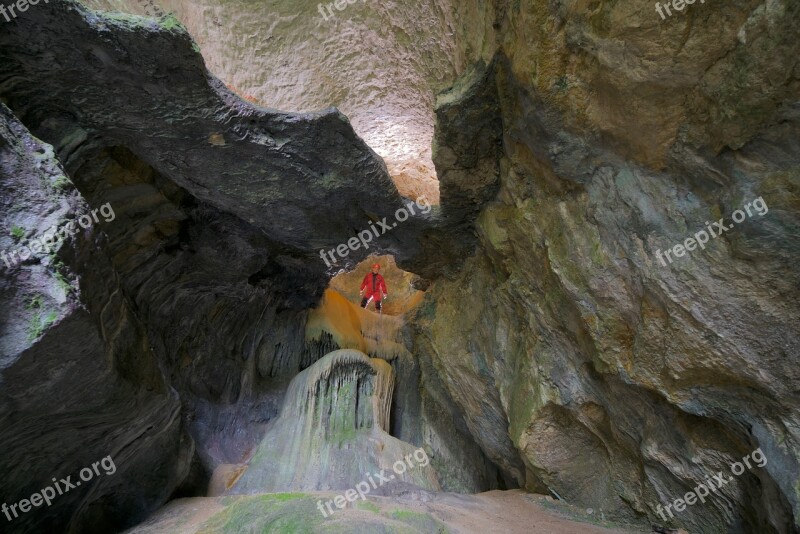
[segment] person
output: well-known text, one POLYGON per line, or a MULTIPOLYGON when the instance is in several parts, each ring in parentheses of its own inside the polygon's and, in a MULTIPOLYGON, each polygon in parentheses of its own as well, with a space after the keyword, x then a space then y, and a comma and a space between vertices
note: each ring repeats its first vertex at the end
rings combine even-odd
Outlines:
POLYGON ((372 270, 364 278, 360 288, 360 295, 362 296, 361 307, 366 308, 371 300, 375 301, 376 310, 381 313, 381 301, 388 296, 387 288, 384 279, 379 273, 380 265, 376 263, 372 266, 372 270))

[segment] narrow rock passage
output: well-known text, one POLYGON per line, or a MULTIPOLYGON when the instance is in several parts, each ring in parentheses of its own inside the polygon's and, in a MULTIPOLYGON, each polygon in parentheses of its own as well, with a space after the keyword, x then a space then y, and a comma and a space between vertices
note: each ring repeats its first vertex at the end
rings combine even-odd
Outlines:
POLYGON ((181 0, 20 0, 0 6, 0 474, 0 532, 22 533, 149 532, 239 533, 244 532, 618 532, 778 534, 800 533, 800 115, 800 2, 793 0, 658 3, 561 0, 384 0, 376 2, 181 0), (377 262, 388 285, 381 315, 359 307, 361 283, 377 262))

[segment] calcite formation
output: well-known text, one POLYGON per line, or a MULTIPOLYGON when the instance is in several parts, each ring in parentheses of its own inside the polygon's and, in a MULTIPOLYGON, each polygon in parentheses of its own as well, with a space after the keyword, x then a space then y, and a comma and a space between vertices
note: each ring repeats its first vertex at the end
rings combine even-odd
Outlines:
MULTIPOLYGON (((327 289, 319 306, 309 314, 306 329, 306 339, 311 353, 324 354, 337 348, 352 349, 389 362, 397 378, 390 419, 392 423, 387 432, 398 439, 417 445, 425 445, 431 454, 431 464, 437 472, 439 485, 447 491, 474 492, 497 487, 497 470, 486 458, 472 438, 452 400, 430 373, 423 373, 423 368, 431 363, 419 359, 408 350, 410 333, 403 315, 381 315, 362 309, 334 289, 327 289)), ((393 287, 392 294, 400 294, 403 289, 393 287)))
MULTIPOLYGON (((121 470, 91 493, 77 494, 45 516, 25 516, 31 527, 47 528, 68 515, 70 528, 118 526, 142 517, 173 493, 198 491, 221 464, 216 492, 353 486, 359 450, 371 467, 385 460, 378 441, 394 453, 410 446, 428 449, 439 487, 461 491, 516 487, 549 494, 608 517, 704 532, 795 532, 800 512, 800 452, 797 390, 800 178, 800 3, 784 0, 694 4, 682 15, 662 20, 650 2, 505 1, 469 3, 389 1, 353 8, 330 21, 313 20, 316 1, 252 9, 227 2, 170 0, 163 5, 187 24, 219 80, 209 74, 193 41, 172 15, 158 20, 96 13, 72 1, 41 3, 0 30, 0 95, 8 106, 0 139, 5 234, 21 223, 32 233, 86 207, 112 203, 118 218, 66 244, 55 257, 23 262, 3 283, 3 440, 6 447, 4 494, 15 494, 67 464, 79 467, 111 453, 121 470), (390 319, 389 335, 378 341, 375 321, 338 293, 324 292, 329 277, 318 251, 342 244, 367 222, 390 217, 403 203, 383 162, 353 130, 376 145, 401 193, 438 190, 441 205, 391 231, 369 253, 394 255, 399 267, 418 275, 426 299, 407 316, 390 319), (739 475, 704 503, 662 518, 657 510, 759 447, 768 463, 739 475), (759 197, 770 210, 664 266, 655 256, 759 197), (387 422, 386 381, 392 369, 398 381, 387 422), (34 477, 27 470, 23 445, 39 452, 34 477), (281 471, 273 451, 301 452, 281 471), (260 108, 251 101, 303 111, 297 115, 260 108), (332 418, 314 419, 312 408, 329 407, 332 418), (251 447, 261 448, 237 483, 251 447), (323 356, 342 347, 364 353, 323 356), (78 394, 90 387, 98 392, 92 400, 78 394), (322 450, 319 465, 303 461, 322 450), (81 440, 69 432, 89 428, 81 440), (433 187, 431 160, 440 181, 433 187)), ((91 5, 143 11, 135 2, 96 0, 91 5)), ((349 270, 367 255, 364 250, 336 266, 349 270)), ((428 476, 408 482, 436 488, 428 476)))
POLYGON ((243 493, 308 490, 349 489, 370 474, 386 471, 393 479, 390 483, 375 489, 382 493, 394 493, 407 488, 408 484, 433 490, 441 487, 430 465, 416 465, 403 473, 396 473, 391 466, 408 455, 413 456, 415 447, 388 435, 391 402, 395 385, 393 368, 383 360, 369 357, 357 350, 343 349, 330 353, 297 375, 290 383, 280 415, 272 424, 249 462, 245 472, 229 493, 243 493))

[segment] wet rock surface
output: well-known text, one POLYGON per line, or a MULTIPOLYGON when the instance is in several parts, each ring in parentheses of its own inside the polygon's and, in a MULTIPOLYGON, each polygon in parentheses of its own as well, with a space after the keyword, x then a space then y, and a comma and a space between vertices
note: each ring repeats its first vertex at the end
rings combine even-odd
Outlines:
MULTIPOLYGON (((193 450, 192 441, 181 425, 181 406, 176 392, 170 388, 150 347, 145 331, 108 258, 108 243, 99 221, 98 227, 82 228, 50 249, 19 263, 4 264, 1 291, 3 321, 0 333, 0 437, 2 478, 0 493, 9 506, 49 486, 55 497, 46 511, 36 507, 23 514, 21 507, 8 512, 12 521, 2 527, 5 532, 84 531, 88 525, 101 530, 116 531, 140 520, 166 500, 187 475, 193 450), (113 470, 106 465, 81 485, 80 471, 109 456, 113 470), (53 482, 67 480, 76 485, 72 490, 62 482, 62 494, 56 492, 53 482), (84 302, 103 304, 85 307, 84 302)), ((2 226, 28 229, 25 239, 0 238, 5 251, 17 250, 55 225, 60 227, 88 212, 86 203, 77 195, 54 156, 52 147, 34 138, 4 106, 0 107, 0 196, 4 201, 2 226)))
POLYGON ((303 528, 310 532, 322 533, 340 529, 348 531, 393 533, 420 532, 450 532, 455 534, 497 531, 515 533, 546 532, 552 534, 613 534, 639 533, 641 529, 615 527, 593 513, 556 503, 545 497, 527 494, 521 491, 489 492, 478 495, 460 495, 419 491, 397 496, 368 496, 366 501, 360 500, 341 509, 335 508, 334 516, 324 517, 316 506, 336 497, 334 493, 323 492, 237 496, 213 499, 209 498, 183 499, 174 501, 146 522, 128 531, 132 534, 153 534, 167 531, 177 534, 198 534, 208 532, 234 533, 251 526, 267 530, 303 528))
POLYGON ((340 348, 354 349, 389 362, 396 377, 396 384, 392 400, 389 431, 391 436, 424 449, 437 476, 438 483, 444 491, 472 493, 499 487, 498 470, 483 452, 465 424, 460 410, 446 390, 437 382, 438 377, 431 367, 431 362, 409 351, 411 333, 406 325, 404 316, 380 315, 360 308, 333 289, 327 289, 319 307, 312 311, 308 318, 306 336, 310 346, 324 353, 340 348))
POLYGON ((417 314, 417 353, 427 353, 483 450, 508 474, 533 491, 555 491, 568 501, 594 507, 621 519, 648 516, 655 524, 684 525, 691 531, 792 532, 796 529, 798 462, 797 410, 792 385, 797 379, 794 362, 800 350, 794 324, 798 324, 796 259, 798 255, 798 118, 796 102, 790 98, 773 107, 770 128, 753 128, 746 144, 718 152, 676 141, 666 169, 656 170, 624 159, 613 143, 574 134, 555 105, 514 76, 514 64, 503 60, 497 76, 505 135, 501 192, 479 217, 480 252, 467 260, 455 280, 435 282, 417 314), (703 249, 659 261, 659 255, 723 216, 729 225, 732 212, 761 197, 765 206, 703 249), (692 506, 664 522, 654 506, 668 503, 719 471, 733 480, 703 506, 692 506), (760 446, 768 464, 731 478, 729 466, 760 446), (522 477, 514 462, 520 457, 526 468, 522 477))
POLYGON ((411 485, 431 490, 441 489, 426 452, 388 434, 395 377, 392 367, 383 360, 369 357, 356 350, 344 349, 332 352, 296 376, 289 386, 280 415, 271 425, 240 478, 230 490, 230 494, 331 489, 349 490, 364 479, 368 490, 381 494, 390 494, 405 490, 411 485), (371 485, 367 477, 378 474, 391 478, 371 485))
MULTIPOLYGON (((516 487, 557 496, 605 517, 706 532, 796 532, 800 474, 796 358, 800 355, 797 260, 800 255, 800 123, 797 51, 800 5, 786 0, 696 4, 663 21, 648 3, 497 1, 474 6, 426 3, 454 34, 407 81, 414 95, 453 83, 452 89, 422 102, 436 113, 417 122, 434 139, 433 156, 441 182, 441 205, 382 236, 370 253, 394 253, 398 266, 419 275, 427 297, 414 311, 409 331, 398 327, 384 356, 407 389, 395 392, 389 430, 408 443, 427 447, 443 488, 461 491, 516 487), (735 477, 708 501, 662 520, 655 506, 669 503, 759 447, 768 461, 735 477), (765 206, 705 246, 661 261, 664 252, 758 198, 765 206), (420 74, 434 66, 444 73, 436 83, 420 74)), ((23 452, 6 455, 4 494, 24 498, 68 464, 73 471, 111 454, 120 470, 20 524, 41 528, 66 524, 71 531, 131 523, 167 500, 172 491, 201 494, 213 470, 246 460, 280 410, 290 379, 336 348, 376 349, 369 321, 341 328, 327 322, 312 341, 305 335, 331 272, 320 259, 318 249, 335 247, 404 205, 383 164, 337 110, 292 114, 253 107, 210 75, 187 33, 171 18, 156 20, 93 13, 73 2, 52 2, 32 9, 0 32, 0 95, 20 122, 54 149, 29 139, 14 115, 4 110, 0 144, 5 232, 32 235, 86 207, 113 204, 118 217, 69 241, 54 257, 25 261, 3 280, 2 380, 3 444, 23 452)), ((210 37, 208 16, 225 12, 264 26, 261 12, 169 2, 196 34, 210 37)), ((372 24, 396 10, 386 31, 401 34, 415 8, 387 1, 372 24)), ((353 105, 326 82, 295 102, 353 105)), ((215 66, 245 73, 247 60, 214 47, 215 66)), ((280 507, 253 496, 246 518, 280 507)), ((211 526, 236 530, 238 516, 230 510, 211 526)), ((377 132, 367 112, 354 121, 357 131, 377 132)), ((349 269, 368 254, 359 250, 335 266, 349 269)), ((299 521, 311 501, 290 508, 299 521)), ((285 62, 287 52, 275 52, 267 64, 285 62)), ((242 474, 234 469, 223 476, 222 486, 242 474)), ((440 528, 426 519, 419 528, 440 528)))

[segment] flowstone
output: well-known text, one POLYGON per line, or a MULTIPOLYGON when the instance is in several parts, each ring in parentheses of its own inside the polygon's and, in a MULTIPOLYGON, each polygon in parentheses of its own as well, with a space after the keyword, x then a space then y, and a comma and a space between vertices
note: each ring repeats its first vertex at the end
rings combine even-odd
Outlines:
POLYGON ((375 494, 390 494, 407 489, 411 485, 430 490, 441 490, 435 471, 430 467, 427 454, 423 455, 412 445, 388 435, 391 402, 394 385, 394 373, 390 364, 383 360, 369 357, 358 350, 343 349, 331 352, 295 377, 290 384, 279 418, 271 425, 244 473, 228 493, 233 494, 286 491, 350 489, 369 475, 385 471, 387 477, 393 477, 390 482, 372 489, 375 494), (404 467, 392 468, 404 462, 404 467), (405 458, 411 458, 410 466, 405 458))

